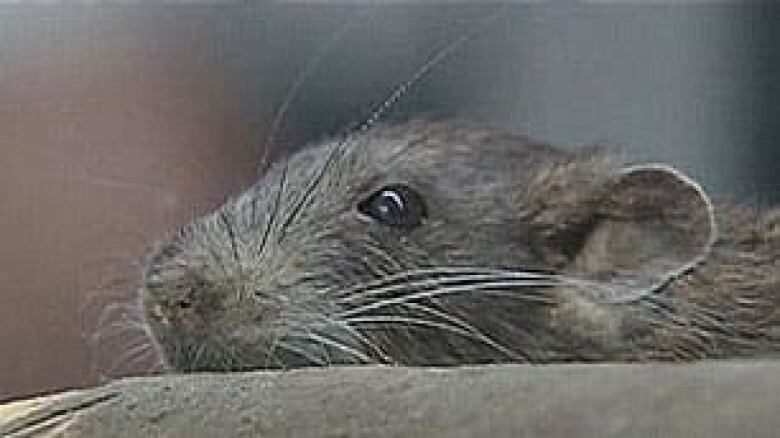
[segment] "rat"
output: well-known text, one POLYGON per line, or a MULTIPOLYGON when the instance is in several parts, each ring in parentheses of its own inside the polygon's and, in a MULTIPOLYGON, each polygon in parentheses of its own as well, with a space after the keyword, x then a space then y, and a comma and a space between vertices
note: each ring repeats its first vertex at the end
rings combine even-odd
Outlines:
POLYGON ((714 202, 694 179, 665 164, 624 165, 600 147, 565 150, 529 138, 463 122, 414 121, 377 126, 341 139, 316 143, 271 166, 255 183, 214 210, 184 226, 149 254, 143 270, 140 300, 147 326, 168 370, 181 372, 268 369, 354 364, 430 366, 499 363, 686 361, 713 358, 768 357, 780 352, 780 280, 780 211, 714 202))

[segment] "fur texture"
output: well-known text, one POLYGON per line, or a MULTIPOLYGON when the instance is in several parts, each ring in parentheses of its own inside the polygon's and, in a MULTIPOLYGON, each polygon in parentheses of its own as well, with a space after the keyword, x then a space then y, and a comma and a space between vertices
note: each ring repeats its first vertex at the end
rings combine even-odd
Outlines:
POLYGON ((468 363, 679 360, 772 355, 778 350, 778 213, 731 206, 719 208, 716 230, 710 201, 696 184, 668 167, 623 168, 598 149, 572 152, 465 124, 414 122, 398 126, 378 127, 345 140, 314 145, 273 166, 257 183, 210 214, 188 225, 150 256, 141 291, 145 317, 169 367, 178 371, 233 370, 355 363, 451 365, 468 363), (387 184, 404 183, 422 195, 428 215, 418 227, 388 227, 359 212, 355 206, 387 184))

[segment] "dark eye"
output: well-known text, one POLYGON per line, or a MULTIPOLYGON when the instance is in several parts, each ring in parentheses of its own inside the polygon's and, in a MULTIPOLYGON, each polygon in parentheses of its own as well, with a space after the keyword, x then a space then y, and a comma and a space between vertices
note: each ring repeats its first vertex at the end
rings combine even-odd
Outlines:
POLYGON ((407 185, 401 184, 392 184, 384 187, 359 204, 357 210, 385 225, 397 227, 413 227, 419 225, 427 215, 425 204, 421 196, 407 185))

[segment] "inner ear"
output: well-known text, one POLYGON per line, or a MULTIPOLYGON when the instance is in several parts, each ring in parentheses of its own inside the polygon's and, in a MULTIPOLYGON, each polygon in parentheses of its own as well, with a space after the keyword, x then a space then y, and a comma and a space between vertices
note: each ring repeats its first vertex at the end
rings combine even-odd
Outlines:
POLYGON ((596 203, 593 220, 594 226, 585 238, 583 245, 572 267, 574 273, 606 284, 615 299, 628 299, 661 289, 665 284, 689 271, 706 259, 717 236, 713 207, 710 199, 698 183, 670 166, 661 164, 652 164, 625 168, 606 184, 600 201, 596 203))

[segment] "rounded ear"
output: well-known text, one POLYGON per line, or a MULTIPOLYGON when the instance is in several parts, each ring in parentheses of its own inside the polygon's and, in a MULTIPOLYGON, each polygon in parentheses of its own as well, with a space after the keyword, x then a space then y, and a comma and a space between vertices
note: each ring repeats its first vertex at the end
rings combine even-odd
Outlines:
POLYGON ((689 271, 707 258, 717 236, 716 226, 712 202, 698 183, 670 166, 661 164, 650 164, 625 168, 612 180, 607 182, 602 200, 597 203, 592 226, 572 267, 576 273, 598 281, 609 288, 613 300, 630 300, 661 289, 669 282, 689 271))

